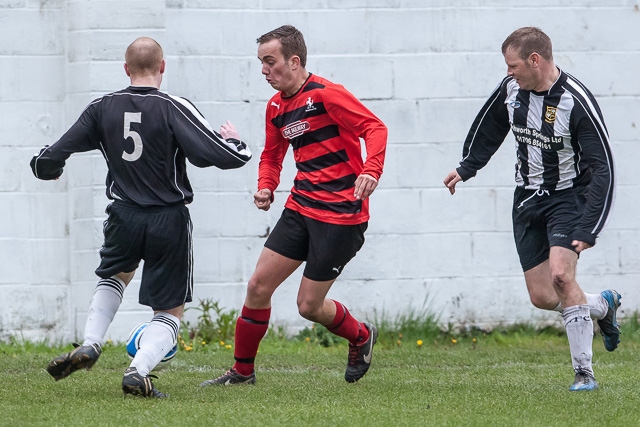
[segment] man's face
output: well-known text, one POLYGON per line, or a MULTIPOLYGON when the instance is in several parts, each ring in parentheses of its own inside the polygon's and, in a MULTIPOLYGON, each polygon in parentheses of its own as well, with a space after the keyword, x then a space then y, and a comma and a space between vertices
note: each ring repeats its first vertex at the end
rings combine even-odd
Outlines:
POLYGON ((274 39, 259 45, 258 50, 258 58, 262 64, 262 74, 266 76, 266 81, 275 89, 281 91, 288 95, 289 90, 292 85, 295 85, 294 74, 291 68, 291 59, 286 62, 282 53, 280 40, 274 39))
POLYGON ((508 47, 505 52, 504 56, 507 67, 507 74, 515 79, 522 90, 534 90, 538 83, 539 75, 538 77, 537 68, 532 66, 531 55, 528 59, 524 60, 520 57, 519 51, 508 47))

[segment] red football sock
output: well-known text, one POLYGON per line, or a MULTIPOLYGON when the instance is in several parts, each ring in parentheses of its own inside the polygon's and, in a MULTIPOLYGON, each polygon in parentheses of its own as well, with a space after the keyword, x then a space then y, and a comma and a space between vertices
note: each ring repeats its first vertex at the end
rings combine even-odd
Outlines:
POLYGON ((369 331, 364 325, 352 316, 344 305, 334 300, 333 301, 336 306, 336 314, 331 324, 327 325, 326 326, 329 331, 336 335, 347 339, 351 344, 355 344, 366 341, 369 337, 369 331))
POLYGON ((263 309, 253 309, 243 306, 241 314, 236 323, 234 357, 236 362, 233 367, 240 374, 246 376, 250 375, 254 369, 254 361, 257 354, 260 342, 268 330, 271 308, 263 309))

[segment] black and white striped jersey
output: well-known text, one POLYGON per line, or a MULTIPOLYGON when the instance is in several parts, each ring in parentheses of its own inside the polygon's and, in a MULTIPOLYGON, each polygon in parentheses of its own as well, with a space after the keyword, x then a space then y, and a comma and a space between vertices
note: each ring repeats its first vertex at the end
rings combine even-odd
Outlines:
POLYGON ((251 159, 251 152, 245 143, 234 139, 224 140, 220 134, 213 130, 207 121, 188 100, 162 92, 155 88, 131 86, 123 90, 106 95, 93 101, 84 111, 74 125, 52 146, 46 146, 30 161, 33 172, 37 178, 48 180, 58 178, 62 173, 66 160, 74 153, 99 149, 107 161, 108 171, 106 182, 108 198, 127 201, 143 207, 162 206, 192 202, 193 192, 186 172, 186 158, 197 167, 215 166, 222 169, 239 168, 251 159))
POLYGON ((507 76, 490 96, 475 119, 464 143, 462 160, 457 170, 463 181, 472 177, 486 164, 502 143, 510 129, 515 137, 517 159, 515 167, 515 180, 517 185, 527 189, 555 191, 588 185, 588 201, 579 230, 596 237, 604 226, 612 206, 614 194, 614 168, 608 133, 598 104, 588 89, 574 77, 560 70, 560 76, 548 91, 540 92, 521 90, 513 78, 507 76))

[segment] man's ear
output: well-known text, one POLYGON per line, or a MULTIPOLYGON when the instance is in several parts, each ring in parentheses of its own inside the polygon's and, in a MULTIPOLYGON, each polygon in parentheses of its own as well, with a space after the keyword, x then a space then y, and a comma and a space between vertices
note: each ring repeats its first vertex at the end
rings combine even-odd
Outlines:
POLYGON ((124 64, 124 69, 127 76, 129 77, 131 76, 130 73, 128 66, 125 62, 124 64))
POLYGON ((160 66, 160 74, 163 74, 165 71, 166 61, 163 59, 160 66))
POLYGON ((538 67, 540 64, 540 55, 536 52, 532 52, 528 59, 528 60, 531 66, 534 67, 538 67))
POLYGON ((289 60, 291 65, 290 66, 291 69, 294 70, 298 69, 300 66, 300 60, 299 56, 295 55, 293 55, 289 60))

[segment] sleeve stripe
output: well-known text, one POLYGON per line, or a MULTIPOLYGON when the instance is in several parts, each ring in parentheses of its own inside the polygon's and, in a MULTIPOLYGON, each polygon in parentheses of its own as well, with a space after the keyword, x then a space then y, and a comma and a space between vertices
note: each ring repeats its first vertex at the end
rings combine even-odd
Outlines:
POLYGON ((471 149, 475 140, 476 135, 481 126, 480 125, 484 120, 485 116, 499 97, 500 95, 500 89, 505 82, 511 78, 507 77, 495 88, 493 93, 487 98, 488 102, 491 98, 491 102, 488 105, 486 101, 485 103, 486 107, 484 111, 481 119, 476 129, 469 145, 467 155, 462 159, 460 163, 464 162, 471 154, 471 149))
POLYGON ((228 142, 222 138, 218 138, 216 132, 214 131, 209 123, 192 104, 185 99, 167 94, 170 99, 167 99, 188 120, 199 130, 215 143, 227 149, 234 156, 246 163, 250 159, 251 155, 250 149, 247 147, 239 150, 235 144, 228 142), (196 123, 177 105, 173 101, 177 102, 188 110, 199 122, 200 126, 196 123), (210 133, 204 131, 201 126, 204 126, 210 133))
POLYGON ((201 125, 205 126, 209 131, 213 132, 212 128, 208 121, 202 116, 195 106, 185 99, 180 97, 167 94, 172 100, 177 102, 184 107, 199 121, 201 125))
POLYGON ((601 117, 591 101, 590 97, 578 81, 569 76, 567 83, 569 86, 569 91, 574 95, 574 99, 581 105, 588 115, 598 132, 604 153, 607 157, 606 160, 609 167, 609 184, 607 187, 607 193, 605 197, 605 202, 599 219, 591 233, 598 234, 604 227, 608 219, 609 213, 613 205, 615 197, 614 184, 614 163, 611 151, 610 151, 608 134, 601 117))

